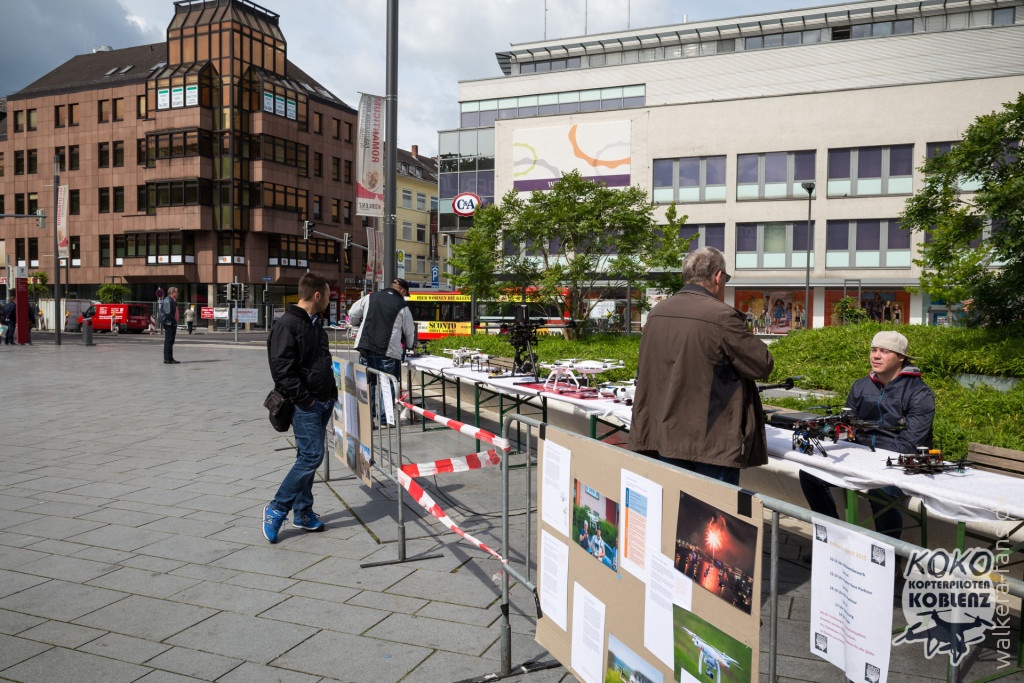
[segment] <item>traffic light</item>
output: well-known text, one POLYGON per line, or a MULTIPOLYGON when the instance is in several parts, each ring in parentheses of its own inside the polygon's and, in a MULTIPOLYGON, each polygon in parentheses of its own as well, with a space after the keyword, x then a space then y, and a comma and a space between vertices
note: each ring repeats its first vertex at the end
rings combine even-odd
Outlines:
POLYGON ((36 213, 37 217, 37 226, 40 228, 45 228, 45 209, 37 209, 36 213))
POLYGON ((269 291, 266 287, 263 292, 263 303, 265 304, 269 303, 269 291))
POLYGON ((239 300, 243 301, 247 300, 248 290, 248 285, 241 282, 238 286, 240 291, 239 294, 239 300))
POLYGON ((351 238, 349 233, 343 233, 341 243, 343 249, 349 249, 351 242, 351 238))
POLYGON ((303 231, 304 239, 307 240, 309 239, 313 228, 315 227, 315 223, 311 221, 303 221, 303 231))
POLYGON ((233 283, 226 283, 224 286, 224 292, 225 300, 229 301, 233 300, 233 283))

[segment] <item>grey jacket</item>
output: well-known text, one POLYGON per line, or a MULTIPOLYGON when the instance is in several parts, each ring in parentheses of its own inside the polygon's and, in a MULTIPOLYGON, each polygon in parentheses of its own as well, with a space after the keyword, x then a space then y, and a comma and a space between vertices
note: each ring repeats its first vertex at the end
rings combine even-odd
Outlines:
POLYGON ((403 342, 406 349, 411 349, 416 345, 417 333, 416 326, 409 307, 400 293, 389 287, 359 300, 349 312, 349 321, 351 325, 360 326, 353 346, 363 355, 382 356, 399 360, 403 359, 403 342))

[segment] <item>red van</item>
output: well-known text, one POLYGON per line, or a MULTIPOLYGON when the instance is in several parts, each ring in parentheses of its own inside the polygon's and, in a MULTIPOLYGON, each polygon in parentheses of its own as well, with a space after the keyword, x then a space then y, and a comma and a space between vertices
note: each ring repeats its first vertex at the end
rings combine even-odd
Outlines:
POLYGON ((85 318, 92 318, 92 326, 94 331, 111 331, 115 324, 118 332, 124 332, 141 333, 148 329, 150 314, 148 304, 111 304, 97 303, 92 305, 77 319, 80 327, 85 318))

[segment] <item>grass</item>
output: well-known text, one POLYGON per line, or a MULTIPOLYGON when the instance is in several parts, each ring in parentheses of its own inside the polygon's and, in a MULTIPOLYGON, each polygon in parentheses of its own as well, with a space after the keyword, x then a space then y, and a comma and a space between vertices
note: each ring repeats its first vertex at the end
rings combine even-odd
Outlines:
MULTIPOLYGON (((1002 392, 983 385, 967 389, 957 381, 957 375, 966 373, 1006 377, 1024 378, 1024 324, 994 330, 916 326, 900 326, 898 330, 908 338, 910 352, 936 396, 935 439, 948 458, 966 455, 969 441, 1024 451, 1024 381, 1010 391, 1002 392)), ((893 329, 877 324, 861 324, 794 332, 770 345, 776 367, 768 381, 775 382, 789 376, 801 375, 800 388, 833 391, 841 405, 854 381, 868 372, 868 351, 872 336, 881 329, 893 329)), ((573 343, 558 337, 541 337, 536 352, 542 363, 564 358, 597 359, 612 358, 624 360, 626 369, 601 374, 602 381, 635 378, 640 336, 594 335, 573 343)), ((443 348, 473 347, 490 354, 511 357, 514 351, 504 335, 478 335, 471 337, 453 337, 429 342, 431 353, 441 354, 443 348)), ((786 399, 772 402, 796 409, 806 409, 821 402, 786 399)))

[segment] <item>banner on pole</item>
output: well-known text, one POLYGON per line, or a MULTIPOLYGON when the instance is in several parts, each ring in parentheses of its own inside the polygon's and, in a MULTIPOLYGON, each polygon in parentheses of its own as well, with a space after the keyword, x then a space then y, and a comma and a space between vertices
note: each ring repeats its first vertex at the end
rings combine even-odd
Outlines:
POLYGON ((56 214, 58 245, 58 259, 69 259, 69 242, 67 226, 68 213, 67 198, 69 185, 61 185, 58 189, 58 194, 56 214))
POLYGON ((383 131, 386 103, 383 97, 362 93, 358 112, 357 167, 356 172, 357 198, 356 215, 384 217, 384 177, 383 158, 384 148, 383 131))
POLYGON ((367 246, 368 244, 366 263, 366 275, 367 279, 373 280, 376 270, 376 257, 377 253, 376 246, 376 239, 377 231, 371 226, 367 226, 367 246))

